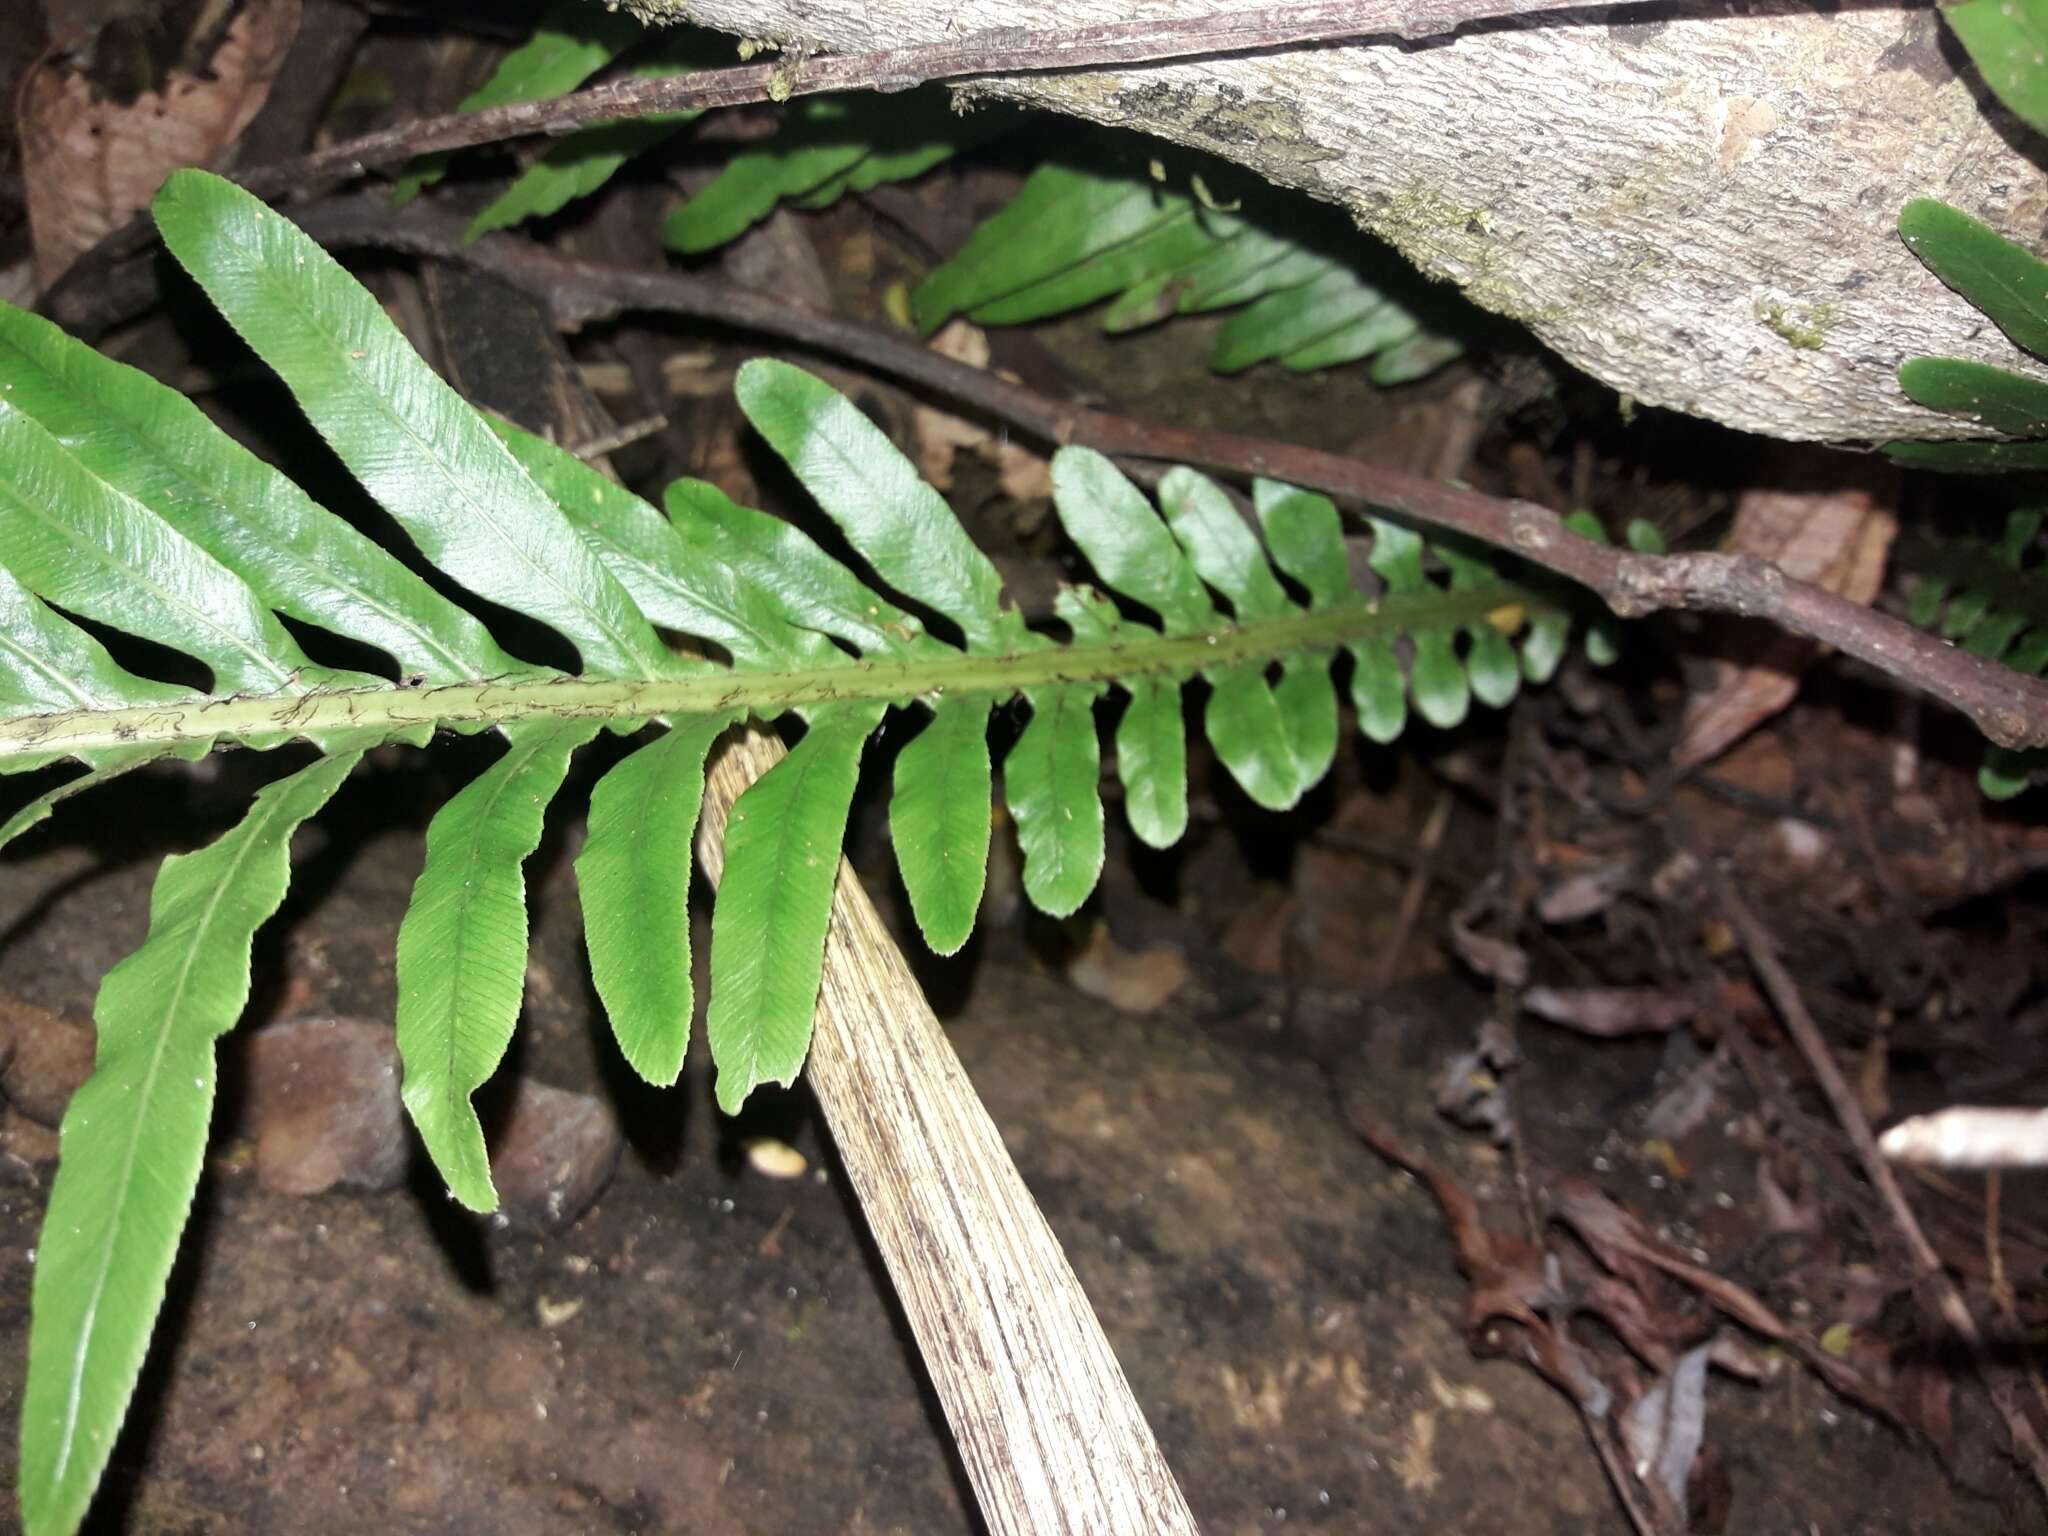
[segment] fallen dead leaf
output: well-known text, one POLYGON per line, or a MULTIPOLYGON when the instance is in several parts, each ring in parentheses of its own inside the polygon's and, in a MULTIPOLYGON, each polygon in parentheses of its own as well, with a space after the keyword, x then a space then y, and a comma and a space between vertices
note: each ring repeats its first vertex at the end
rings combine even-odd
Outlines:
MULTIPOLYGON (((928 482, 942 491, 952 486, 955 456, 963 449, 977 454, 996 469, 1004 496, 1019 502, 1039 501, 1051 495, 1049 462, 1043 457, 966 419, 920 404, 913 413, 913 432, 919 469, 928 482)), ((985 331, 956 318, 931 338, 930 347, 943 356, 984 370, 989 366, 990 348, 985 331)))
POLYGON ((1081 991, 1129 1014, 1151 1014, 1164 1006, 1190 978, 1189 965, 1179 950, 1162 944, 1134 951, 1120 947, 1103 924, 1096 924, 1086 945, 1067 966, 1067 978, 1081 991))
POLYGON ((215 167, 260 110, 299 27, 302 0, 254 0, 235 21, 203 72, 172 71, 159 91, 145 92, 126 104, 98 94, 85 76, 51 56, 29 73, 18 96, 17 120, 37 277, 47 288, 84 252, 146 205, 170 171, 186 166, 215 167))
MULTIPOLYGON (((1815 584, 1858 603, 1870 603, 1879 588, 1897 523, 1895 513, 1867 488, 1851 487, 1818 492, 1759 489, 1746 492, 1738 502, 1728 548, 1769 559, 1788 575, 1815 584)), ((1714 682, 1688 702, 1683 732, 1672 754, 1675 766, 1689 768, 1713 759, 1761 722, 1783 710, 1797 692, 1799 674, 1821 651, 1812 642, 1771 629, 1744 627, 1740 655, 1713 663, 1714 682)))

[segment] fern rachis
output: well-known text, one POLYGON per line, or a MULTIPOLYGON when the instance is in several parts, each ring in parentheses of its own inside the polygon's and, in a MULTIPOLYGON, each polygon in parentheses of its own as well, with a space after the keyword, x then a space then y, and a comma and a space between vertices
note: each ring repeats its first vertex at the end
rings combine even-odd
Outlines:
POLYGON ((421 877, 397 939, 405 1101, 452 1193, 478 1210, 495 1203, 471 1095, 500 1062, 517 1016, 527 939, 521 867, 574 754, 600 731, 664 726, 598 783, 579 872, 594 976, 625 1056, 650 1081, 675 1079, 693 1012, 683 912, 706 753, 731 720, 799 715, 805 735, 733 808, 712 934, 709 1036, 725 1106, 802 1066, 847 803, 867 739, 890 707, 929 717, 899 760, 891 815, 899 864, 922 932, 949 951, 971 932, 986 876, 990 708, 1021 696, 1032 712, 1002 774, 1033 901, 1056 914, 1075 910, 1096 883, 1104 846, 1093 700, 1113 687, 1127 694, 1116 753, 1133 827, 1147 842, 1172 842, 1186 822, 1183 683, 1206 683, 1205 728, 1220 758, 1261 805, 1290 806, 1326 769, 1337 745, 1333 657, 1347 649, 1361 722, 1377 740, 1399 734, 1407 703, 1442 724, 1556 666, 1562 609, 1457 550, 1442 550, 1448 585, 1426 570, 1419 538, 1378 523, 1374 558, 1387 590, 1371 599, 1352 585, 1337 511, 1323 498, 1266 482, 1255 486, 1256 537, 1220 487, 1184 469, 1161 481, 1159 510, 1100 454, 1069 448, 1054 461, 1055 505, 1070 537, 1125 605, 1080 588, 1061 595, 1064 640, 1027 628, 949 509, 860 411, 800 369, 761 360, 741 370, 740 404, 869 568, 859 575, 789 525, 689 481, 668 488, 665 515, 558 448, 480 417, 424 367, 364 290, 284 219, 224 181, 180 172, 157 202, 166 243, 428 561, 467 591, 548 623, 582 658, 576 674, 519 662, 470 614, 215 430, 187 401, 16 310, 0 313, 0 770, 73 760, 88 772, 37 797, 6 826, 12 836, 74 788, 160 756, 306 739, 323 755, 264 789, 242 823, 210 848, 165 863, 145 944, 110 975, 99 999, 100 1067, 69 1113, 37 1271, 21 1499, 32 1532, 72 1530, 83 1516, 136 1379, 199 1167, 211 1097, 212 1045, 245 1004, 251 938, 285 893, 287 840, 375 743, 494 728, 507 750, 434 818, 421 877), (176 689, 126 672, 69 613, 173 647, 210 668, 212 690, 176 689), (384 677, 319 669, 277 622, 277 613, 370 644, 391 658, 384 677), (656 627, 715 641, 730 665, 670 652, 656 627), (932 635, 918 612, 940 615, 960 644, 932 635), (146 1189, 122 1171, 164 1170, 146 1189))

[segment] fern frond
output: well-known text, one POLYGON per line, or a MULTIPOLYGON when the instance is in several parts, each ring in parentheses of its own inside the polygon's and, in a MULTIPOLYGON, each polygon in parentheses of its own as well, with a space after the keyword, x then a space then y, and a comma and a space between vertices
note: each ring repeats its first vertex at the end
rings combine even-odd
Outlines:
POLYGON ((69 1103, 61 1127, 60 1159, 34 1269, 28 1381, 23 1402, 19 1494, 25 1527, 32 1532, 76 1530, 105 1466, 136 1381, 198 1178, 214 1094, 214 1040, 234 1026, 248 998, 252 936, 283 900, 288 881, 286 846, 293 831, 331 797, 361 756, 353 750, 328 756, 264 788, 240 825, 204 851, 167 858, 153 890, 149 931, 143 945, 108 973, 95 1008, 98 1036, 94 1072, 69 1103))
POLYGON ((1014 324, 1059 315, 1109 298, 1102 325, 1112 334, 1133 330, 1175 315, 1237 309, 1217 332, 1209 364, 1228 374, 1271 360, 1295 371, 1329 368, 1371 357, 1370 381, 1382 387, 1421 378, 1463 352, 1457 340, 1427 329, 1413 312, 1349 265, 1281 232, 1279 216, 1219 210, 1196 180, 1193 193, 1171 192, 1153 178, 1109 175, 1048 163, 1029 177, 1012 201, 977 227, 961 250, 922 283, 911 298, 912 317, 927 334, 956 314, 987 325, 1014 324))
MULTIPOLYGON (((458 103, 457 111, 474 112, 515 103, 543 100, 572 91, 645 35, 643 25, 627 11, 611 7, 594 7, 577 0, 556 0, 527 41, 507 55, 485 83, 458 103)), ((398 179, 393 192, 393 207, 402 206, 445 175, 449 154, 422 156, 398 179)))
POLYGON ((1000 112, 957 113, 942 86, 899 95, 814 96, 790 104, 774 138, 734 156, 714 179, 670 214, 663 227, 668 248, 690 255, 710 251, 737 238, 782 203, 810 211, 828 207, 846 194, 917 177, 1006 127, 1009 120, 1000 112))
MULTIPOLYGON (((2009 435, 2014 441, 1891 442, 1883 445, 1894 463, 1946 472, 2009 472, 2048 469, 2048 384, 1999 367, 1953 358, 1917 357, 1901 364, 1898 377, 1903 392, 1921 406, 1966 417, 2009 435)), ((1931 198, 1907 202, 1897 223, 1901 238, 1934 274, 1983 312, 2015 345, 2039 358, 2048 358, 2048 263, 1956 208, 1931 198)))
POLYGON ((736 387, 745 414, 836 525, 863 570, 844 564, 795 527, 687 480, 667 488, 666 515, 557 447, 476 414, 425 367, 362 287, 290 223, 225 181, 181 171, 156 202, 165 243, 436 571, 462 591, 544 623, 576 652, 570 672, 504 650, 483 622, 226 438, 185 400, 30 317, 0 305, 0 770, 76 761, 85 774, 40 793, 0 831, 3 842, 68 794, 166 754, 308 741, 321 755, 263 791, 243 824, 209 848, 165 863, 146 944, 110 976, 96 1006, 102 1060, 73 1108, 37 1278, 23 1493, 32 1533, 74 1529, 120 1423, 189 1202, 211 1097, 212 1045, 244 1003, 252 935, 283 894, 289 833, 327 799, 370 745, 451 730, 499 732, 505 752, 433 817, 424 867, 397 937, 403 1098, 453 1195, 480 1211, 496 1201, 472 1096, 501 1061, 517 1019, 527 946, 522 869, 576 752, 600 732, 662 727, 598 781, 578 873, 593 974, 624 1056, 652 1082, 675 1080, 693 1014, 685 904, 707 752, 731 721, 796 716, 802 739, 733 806, 712 933, 707 1027, 723 1105, 797 1074, 805 1056, 849 804, 867 741, 892 707, 927 717, 897 761, 889 824, 919 929, 941 951, 964 943, 983 897, 990 831, 990 710, 1021 698, 1031 714, 1002 771, 1032 901, 1063 915, 1089 897, 1105 857, 1096 700, 1122 692, 1116 759, 1132 829, 1149 844, 1172 843, 1188 820, 1183 687, 1204 685, 1203 727, 1218 757, 1260 805, 1290 806, 1326 771, 1338 745, 1333 658, 1349 649, 1361 724, 1376 740, 1399 734, 1407 708, 1445 724, 1556 666, 1567 615, 1550 590, 1512 582, 1484 558, 1375 522, 1376 594, 1354 585, 1338 512, 1324 497, 1264 481, 1252 488, 1257 531, 1223 488, 1185 468, 1165 475, 1157 507, 1106 458, 1070 447, 1052 465, 1057 515, 1111 594, 1069 587, 1056 603, 1064 638, 1028 627, 951 511, 869 419, 815 377, 776 361, 746 364, 736 387), (171 648, 209 669, 207 688, 178 687, 127 672, 72 616, 171 648), (381 676, 315 667, 279 614, 388 656, 381 676), (670 651, 656 626, 718 647, 720 662, 670 651))
MULTIPOLYGON (((1900 561, 1913 577, 1907 613, 1912 622, 1956 643, 1960 648, 2033 676, 2048 674, 2048 560, 2040 545, 2044 510, 2031 506, 2010 511, 2001 539, 1993 541, 1954 535, 1936 537, 1917 532, 1901 541, 1900 561)), ((2026 751, 1990 746, 1979 774, 1980 789, 1991 800, 2012 799, 2048 775, 2048 751, 2026 751)))

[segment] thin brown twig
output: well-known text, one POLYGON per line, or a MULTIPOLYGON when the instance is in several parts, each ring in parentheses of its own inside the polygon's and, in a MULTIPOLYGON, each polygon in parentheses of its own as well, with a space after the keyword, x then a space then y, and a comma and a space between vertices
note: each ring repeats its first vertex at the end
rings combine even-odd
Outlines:
POLYGON ((1751 966, 1850 1141, 1864 1173, 1886 1207, 1907 1250, 1921 1296, 1931 1299, 1939 1316, 1972 1353, 1986 1388, 2009 1431, 2013 1454, 2027 1466, 2044 1494, 2048 1496, 2048 1453, 2005 1376, 1990 1366, 1977 1322, 1922 1229, 1876 1139, 1854 1091, 1841 1072, 1768 933, 1738 893, 1730 876, 1717 866, 1711 866, 1717 901, 1728 919, 1751 966))
POLYGON ((1391 987, 1402 954, 1412 933, 1433 876, 1454 802, 1453 792, 1446 788, 1440 790, 1418 837, 1416 853, 1391 936, 1383 950, 1376 967, 1374 982, 1382 990, 1391 987))
POLYGON ((326 201, 293 211, 295 219, 323 244, 367 244, 458 260, 492 272, 548 302, 558 324, 572 326, 635 309, 692 315, 849 358, 988 414, 1053 445, 1080 444, 1111 454, 1268 477, 1463 533, 1589 588, 1626 618, 1666 609, 1722 611, 1755 617, 1824 642, 1965 713, 1989 739, 2006 746, 2048 746, 2048 683, 1963 651, 1898 619, 1786 575, 1776 566, 1749 554, 1639 554, 1581 537, 1547 508, 1308 447, 1227 432, 1171 426, 1057 401, 981 369, 945 357, 898 333, 693 274, 572 261, 509 235, 463 244, 461 222, 417 204, 395 214, 380 200, 360 196, 326 201))

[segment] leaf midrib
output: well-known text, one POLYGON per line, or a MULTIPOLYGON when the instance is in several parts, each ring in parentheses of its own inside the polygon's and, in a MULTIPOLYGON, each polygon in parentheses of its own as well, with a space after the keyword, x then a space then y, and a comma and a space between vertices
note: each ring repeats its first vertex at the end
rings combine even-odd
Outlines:
MULTIPOLYGON (((74 1437, 80 1408, 86 1356, 91 1352, 95 1323, 128 1201, 126 1193, 132 1179, 147 1112, 132 1116, 123 1148, 120 1175, 112 1187, 116 1194, 90 1292, 66 1384, 65 1418, 60 1447, 49 1480, 51 1487, 61 1483, 75 1447, 74 1437)), ((227 893, 236 888, 236 876, 263 843, 261 835, 282 812, 287 803, 282 798, 261 800, 262 816, 244 823, 247 832, 222 878, 215 881, 192 928, 193 940, 186 946, 173 989, 162 1015, 167 1024, 159 1029, 142 1086, 141 1101, 146 1110, 151 1103, 172 1034, 172 1024, 188 988, 193 962, 227 893)))

